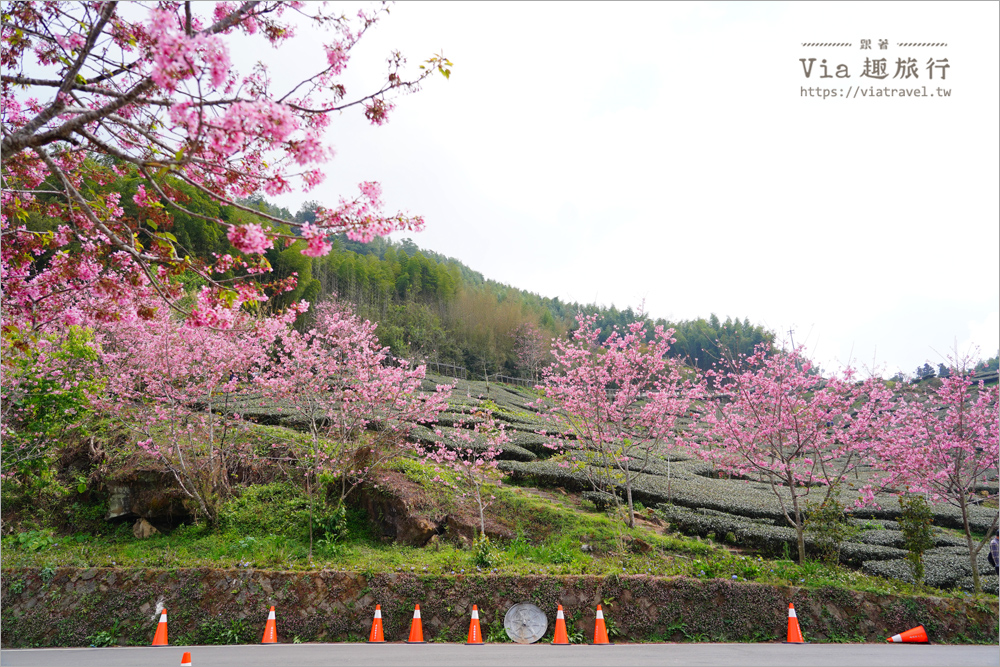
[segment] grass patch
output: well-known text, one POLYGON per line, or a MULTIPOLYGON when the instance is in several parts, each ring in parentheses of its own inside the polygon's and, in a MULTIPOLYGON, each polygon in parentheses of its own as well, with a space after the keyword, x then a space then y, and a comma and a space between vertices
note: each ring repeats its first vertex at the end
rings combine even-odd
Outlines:
MULTIPOLYGON (((305 570, 329 569, 373 574, 393 572, 435 575, 490 573, 514 575, 636 575, 728 580, 810 588, 836 588, 887 594, 968 598, 963 592, 922 588, 897 580, 873 576, 842 566, 810 561, 801 566, 786 558, 772 558, 738 553, 712 539, 662 533, 646 527, 627 528, 621 521, 602 512, 581 512, 569 498, 554 501, 527 487, 505 486, 497 489, 493 512, 517 526, 516 538, 491 544, 490 566, 483 567, 475 551, 444 540, 425 548, 383 543, 372 533, 368 517, 355 509, 348 513, 345 535, 330 549, 316 548, 311 562, 308 557, 308 542, 294 516, 284 516, 268 527, 261 527, 260 505, 278 507, 297 502, 294 488, 263 484, 227 505, 226 526, 213 530, 203 525, 182 525, 170 533, 136 541, 128 524, 121 524, 100 537, 83 534, 56 537, 42 549, 27 548, 13 536, 3 537, 4 567, 144 567, 164 569, 206 567, 305 570)), ((430 484, 437 473, 423 462, 403 459, 393 465, 412 479, 430 484)), ((238 628, 199 628, 200 642, 223 643, 240 635, 238 628)), ((996 600, 988 594, 980 599, 996 600)))
MULTIPOLYGON (((768 554, 744 536, 782 529, 774 497, 757 483, 712 478, 709 464, 681 455, 672 457, 668 486, 666 461, 653 461, 634 489, 638 509, 671 499, 679 506, 713 507, 717 515, 732 512, 739 526, 722 525, 697 537, 666 532, 647 523, 630 529, 618 518, 563 491, 590 488, 578 471, 564 469, 536 431, 554 427, 524 404, 538 397, 537 392, 515 391, 491 383, 488 390, 484 382, 460 382, 454 404, 492 408, 527 448, 523 454, 547 458, 537 463, 506 461, 501 465, 515 476, 490 492, 495 498, 486 513, 511 531, 512 538, 467 548, 456 542, 436 539, 425 549, 382 542, 365 512, 349 509, 342 518, 334 517, 324 501, 316 504, 313 557, 309 558, 308 501, 290 468, 265 462, 276 454, 309 443, 309 435, 283 426, 251 424, 230 434, 240 446, 257 455, 261 464, 240 471, 240 479, 267 482, 243 486, 221 508, 218 528, 187 524, 144 540, 135 540, 129 523, 109 524, 103 520, 107 505, 97 492, 73 493, 69 506, 71 521, 58 524, 40 511, 16 526, 21 532, 2 537, 4 567, 44 567, 254 568, 284 570, 328 569, 366 573, 405 572, 434 575, 484 572, 514 575, 632 575, 749 581, 786 586, 829 587, 884 594, 933 595, 966 599, 962 592, 920 589, 903 581, 884 578, 839 565, 808 562, 802 567, 781 556, 781 546, 768 554)), ((439 518, 469 506, 449 484, 457 483, 454 473, 413 458, 399 458, 388 467, 421 488, 424 501, 439 518)), ((850 547, 873 552, 896 544, 891 513, 854 520, 867 541, 850 547)), ((219 641, 239 636, 239 628, 219 627, 203 628, 203 641, 219 641)), ((258 407, 258 412, 280 422, 280 406, 258 407)), ((957 529, 943 529, 939 543, 962 537, 957 529)), ((10 497, 5 483, 4 505, 10 497)))

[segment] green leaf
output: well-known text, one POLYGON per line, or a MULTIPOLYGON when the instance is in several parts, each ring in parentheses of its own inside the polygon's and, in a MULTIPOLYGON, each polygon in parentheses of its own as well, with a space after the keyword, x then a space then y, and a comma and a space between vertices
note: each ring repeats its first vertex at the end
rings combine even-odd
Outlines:
POLYGON ((220 300, 228 307, 232 307, 235 302, 237 295, 236 291, 225 289, 220 292, 219 296, 220 300))

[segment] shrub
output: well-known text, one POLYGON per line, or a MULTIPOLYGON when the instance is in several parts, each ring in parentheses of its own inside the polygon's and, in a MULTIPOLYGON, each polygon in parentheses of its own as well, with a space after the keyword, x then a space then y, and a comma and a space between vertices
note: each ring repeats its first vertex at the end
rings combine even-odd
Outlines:
POLYGON ((908 552, 907 558, 914 580, 919 584, 923 583, 924 575, 923 553, 935 546, 935 542, 932 528, 933 516, 924 496, 917 494, 907 494, 900 497, 901 514, 899 521, 906 548, 908 552))
POLYGON ((491 543, 487 535, 481 533, 475 540, 473 546, 473 561, 476 566, 484 568, 494 568, 500 561, 500 555, 491 543))
POLYGON ((251 628, 245 619, 232 619, 227 622, 220 619, 214 619, 201 623, 196 632, 197 639, 195 643, 213 645, 248 644, 253 642, 256 637, 255 630, 251 628))
POLYGON ((835 497, 831 496, 818 506, 810 506, 808 510, 805 525, 806 532, 817 546, 823 560, 829 564, 834 564, 840 561, 839 553, 842 543, 856 533, 857 529, 848 522, 842 505, 835 497))
MULTIPOLYGON (((933 549, 924 553, 924 584, 938 588, 950 588, 957 587, 971 592, 973 588, 967 548, 960 552, 955 548, 946 547, 942 549, 933 549)), ((905 559, 905 551, 904 558, 889 560, 864 562, 862 571, 868 574, 898 579, 911 583, 916 583, 909 564, 905 559)), ((989 586, 997 587, 997 577, 984 556, 978 560, 981 580, 984 590, 990 590, 989 586)))
POLYGON ((121 620, 116 620, 110 629, 99 631, 87 638, 92 647, 109 647, 118 645, 119 641, 120 627, 121 620))
POLYGON ((17 535, 17 543, 19 548, 31 552, 38 552, 47 550, 55 541, 51 530, 33 530, 21 532, 17 535))
POLYGON ((249 486, 242 489, 240 495, 227 501, 220 510, 219 517, 222 527, 247 536, 282 535, 298 539, 308 539, 309 525, 309 502, 304 492, 297 486, 288 482, 275 483, 249 486))
POLYGON ((616 499, 612 494, 599 491, 587 491, 582 494, 582 499, 589 501, 600 511, 605 511, 616 506, 616 499))

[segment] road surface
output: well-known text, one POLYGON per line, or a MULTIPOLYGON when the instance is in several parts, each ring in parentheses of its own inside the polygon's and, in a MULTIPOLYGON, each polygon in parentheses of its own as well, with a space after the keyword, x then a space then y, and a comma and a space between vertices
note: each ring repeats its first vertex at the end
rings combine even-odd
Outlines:
POLYGON ((290 666, 319 667, 402 665, 413 667, 511 665, 536 665, 556 667, 639 667, 649 665, 716 665, 728 667, 832 667, 874 665, 881 667, 1000 667, 1000 651, 996 646, 837 644, 793 645, 777 644, 635 644, 605 646, 572 646, 492 644, 473 646, 458 644, 409 645, 404 643, 390 643, 381 645, 338 643, 326 644, 223 646, 45 649, 0 650, 0 666, 49 667, 179 667, 184 651, 192 653, 192 667, 223 667, 290 666))

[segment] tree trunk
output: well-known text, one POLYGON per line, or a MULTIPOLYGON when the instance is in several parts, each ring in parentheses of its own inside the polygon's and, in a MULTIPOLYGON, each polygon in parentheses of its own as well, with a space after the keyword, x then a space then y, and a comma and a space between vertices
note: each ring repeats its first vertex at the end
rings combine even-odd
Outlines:
POLYGON ((316 419, 315 410, 311 410, 310 419, 310 426, 312 441, 312 450, 309 462, 309 468, 305 470, 306 489, 309 500, 309 542, 308 559, 312 562, 313 542, 313 508, 314 504, 313 481, 312 483, 313 475, 318 464, 319 446, 319 425, 316 419))
POLYGON ((799 500, 794 488, 794 482, 790 482, 790 487, 792 498, 798 549, 799 565, 805 565, 806 557, 804 542, 804 530, 802 516, 799 505, 799 500))
POLYGON ((212 412, 212 394, 211 389, 209 387, 206 404, 206 417, 208 421, 209 429, 208 457, 207 458, 209 481, 210 488, 217 488, 215 452, 214 423, 212 412))
POLYGON ((475 487, 476 489, 476 497, 479 511, 480 525, 480 538, 485 537, 485 527, 484 508, 482 500, 480 487, 478 482, 475 487))
POLYGON ((307 494, 309 497, 309 546, 308 557, 310 561, 312 560, 313 542, 313 506, 314 502, 310 471, 307 471, 306 476, 307 494))
POLYGON ((635 524, 634 509, 632 495, 631 480, 626 476, 626 489, 628 509, 628 526, 633 529, 635 524))
POLYGON ((978 550, 974 547, 968 515, 968 507, 964 494, 959 496, 963 521, 963 525, 969 551, 970 567, 971 565, 974 590, 974 594, 978 596, 982 593, 977 557, 978 550))

